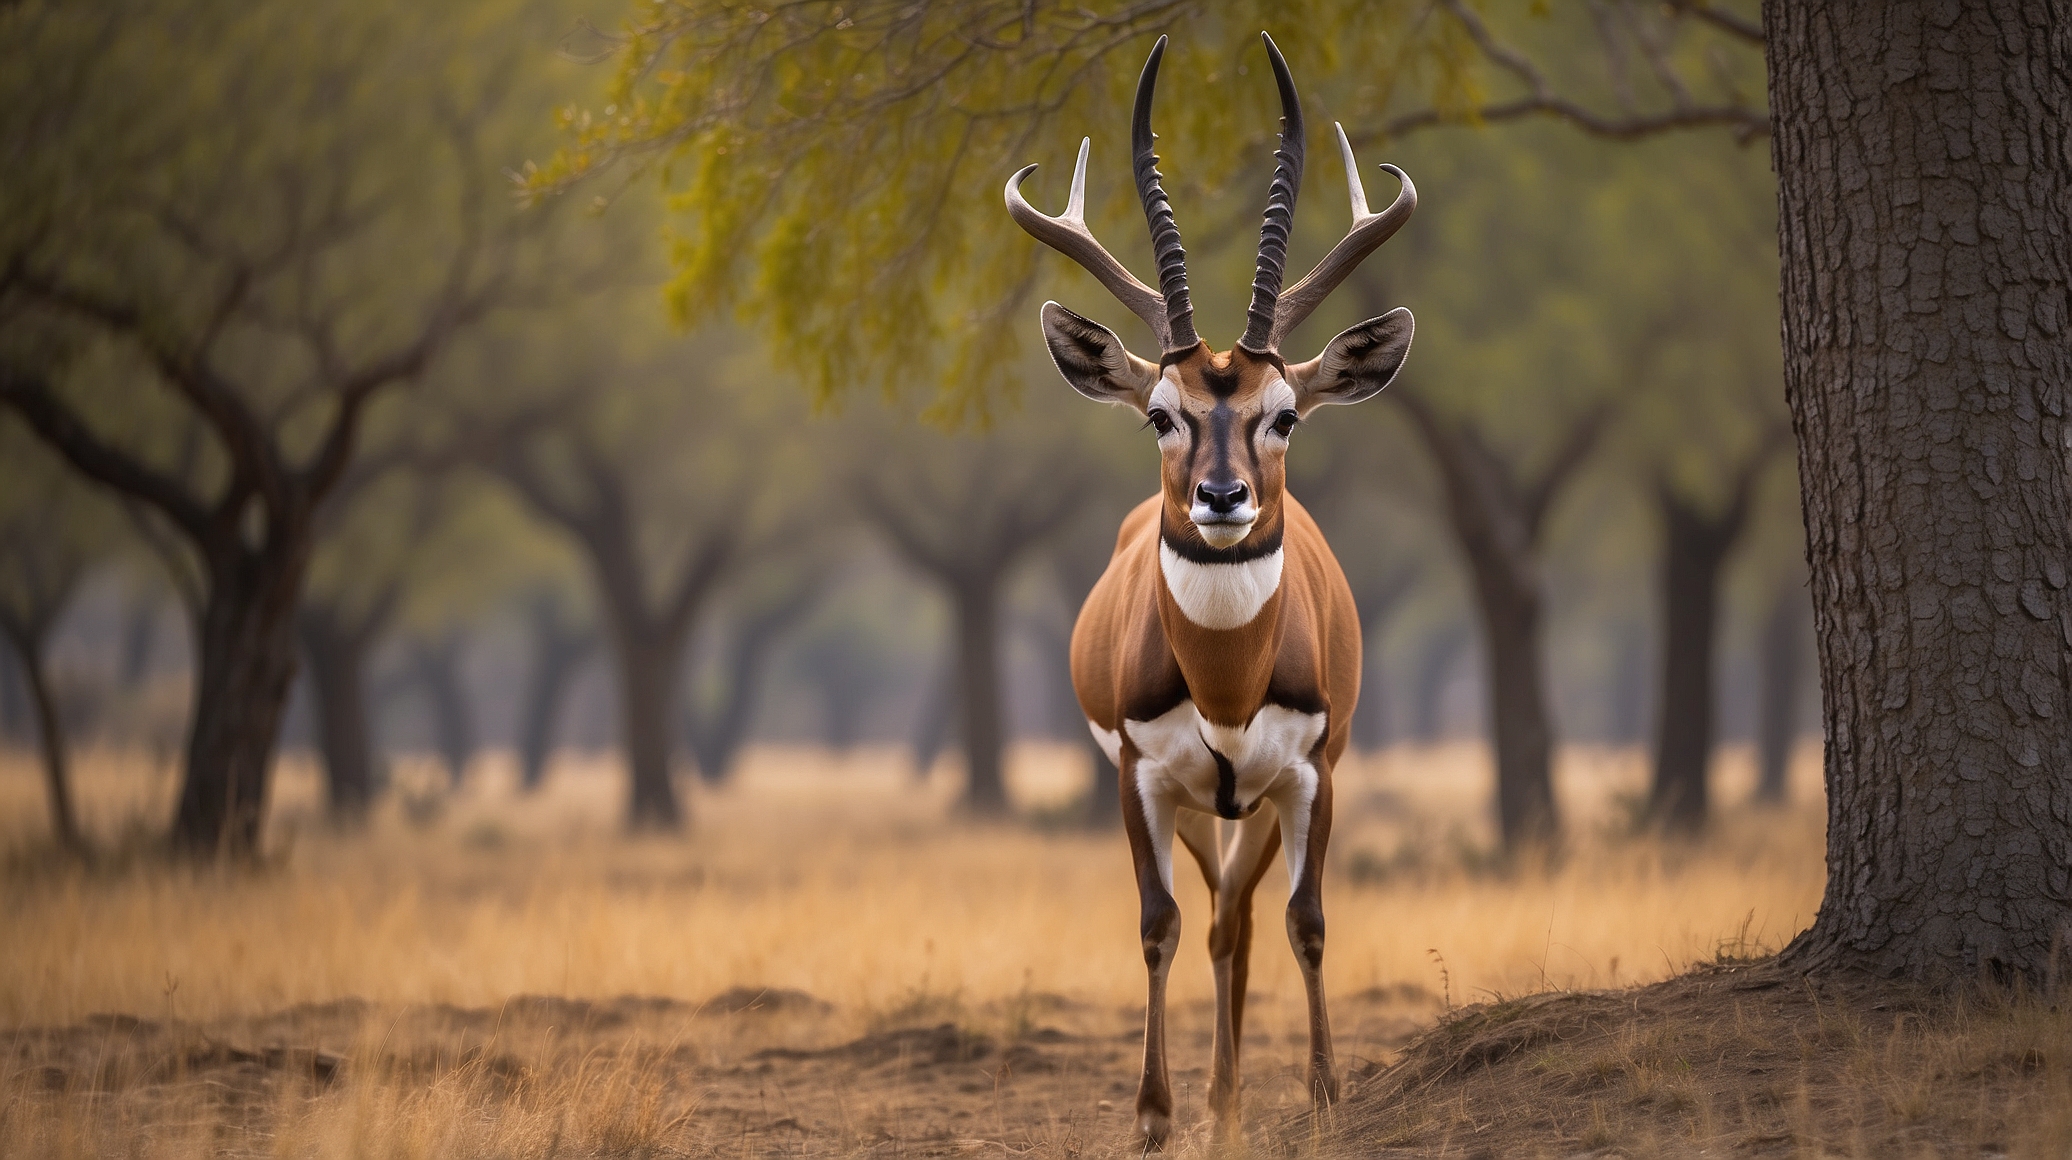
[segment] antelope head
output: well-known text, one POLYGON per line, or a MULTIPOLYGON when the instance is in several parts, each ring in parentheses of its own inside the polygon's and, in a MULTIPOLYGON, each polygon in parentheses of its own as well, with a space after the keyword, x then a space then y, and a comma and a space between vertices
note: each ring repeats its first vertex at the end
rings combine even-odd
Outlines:
POLYGON ((1167 547, 1198 562, 1231 562, 1265 555, 1280 549, 1286 449, 1295 426, 1319 405, 1360 402, 1382 390, 1400 369, 1412 341, 1412 316, 1402 308, 1350 327, 1307 362, 1287 363, 1280 352, 1282 342, 1365 257, 1401 228, 1415 207, 1416 190, 1402 170, 1381 165, 1402 184, 1395 201, 1379 214, 1369 213, 1355 158, 1341 125, 1336 133, 1348 182, 1353 221, 1350 231, 1308 275, 1283 291, 1284 260, 1304 164, 1303 119, 1292 75, 1272 39, 1262 34, 1276 79, 1283 111, 1279 150, 1262 227, 1245 333, 1231 350, 1217 352, 1195 334, 1181 239, 1158 171, 1149 113, 1166 38, 1156 43, 1139 78, 1132 121, 1133 172, 1152 236, 1159 286, 1155 290, 1136 279, 1094 238, 1083 219, 1089 139, 1082 141, 1066 211, 1056 218, 1034 210, 1019 189, 1036 164, 1014 173, 1005 190, 1008 212, 1029 234, 1079 263, 1150 327, 1162 346, 1156 363, 1128 351, 1114 332, 1051 301, 1043 304, 1041 319, 1047 347, 1062 376, 1082 395, 1136 408, 1157 435, 1162 461, 1162 536, 1167 547))

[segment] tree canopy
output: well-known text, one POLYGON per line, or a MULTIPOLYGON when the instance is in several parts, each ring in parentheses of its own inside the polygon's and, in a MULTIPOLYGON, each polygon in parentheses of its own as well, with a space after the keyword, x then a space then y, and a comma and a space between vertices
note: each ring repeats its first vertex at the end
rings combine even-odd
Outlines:
MULTIPOLYGON (((665 1, 638 6, 623 37, 600 42, 620 59, 601 108, 564 108, 565 147, 527 175, 532 192, 543 197, 618 165, 623 173, 655 172, 669 193, 670 302, 683 322, 731 310, 750 318, 823 399, 863 384, 897 392, 921 382, 946 417, 984 416, 1021 381, 1013 358, 1035 290, 1057 271, 1002 213, 1000 191, 1007 176, 1032 161, 1045 164, 1028 189, 1039 205, 1060 203, 1079 136, 1093 138, 1088 219, 1128 265, 1148 247, 1129 177, 1127 138, 1131 88, 1153 35, 1172 31, 1154 123, 1182 234, 1200 250, 1247 249, 1264 197, 1277 115, 1258 30, 1270 29, 1293 65, 1320 160, 1336 119, 1361 143, 1428 124, 1540 113, 1574 118, 1582 106, 1551 98, 1548 75, 1528 69, 1464 6, 1452 3, 1138 4, 1103 12, 1054 2, 701 4, 665 1)), ((1734 124, 1760 123, 1740 99, 1761 71, 1718 55, 1719 20, 1683 20, 1617 4, 1604 43, 1607 54, 1646 60, 1667 109, 1738 109, 1734 124)), ((1337 236, 1340 177, 1311 178, 1311 212, 1298 215, 1297 257, 1337 236)), ((1211 334, 1236 331, 1243 281, 1196 298, 1211 334)), ((1608 101, 1633 110, 1635 78, 1619 70, 1608 101)), ((1511 15, 1540 25, 1535 7, 1511 15)))

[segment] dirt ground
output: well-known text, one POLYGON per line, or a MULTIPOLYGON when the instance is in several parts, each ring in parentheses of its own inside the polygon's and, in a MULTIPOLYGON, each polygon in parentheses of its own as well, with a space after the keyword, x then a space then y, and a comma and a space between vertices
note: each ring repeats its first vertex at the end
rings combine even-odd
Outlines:
MULTIPOLYGON (((498 1009, 439 1006, 383 1008, 352 1000, 297 1007, 261 1018, 193 1023, 110 1015, 59 1028, 28 1028, 0 1034, 0 1053, 10 1085, 8 1137, 86 1154, 129 1150, 140 1141, 222 1155, 271 1155, 381 1138, 391 1148, 399 1139, 381 1105, 403 1106, 428 1091, 454 1104, 453 1136, 419 1133, 408 1151, 423 1155, 495 1155, 534 1150, 544 1129, 557 1151, 580 1155, 797 1156, 1106 1155, 1127 1153, 1141 1039, 1141 1010, 1096 1010, 1055 995, 1029 994, 980 1010, 901 1011, 874 1030, 844 1038, 844 1016, 805 992, 743 989, 697 1004, 632 996, 600 1002, 520 995, 498 1009)), ((1338 1050, 1356 1071, 1372 1066, 1433 1021, 1436 998, 1407 989, 1349 995, 1338 1003, 1338 1050)), ((1265 1141, 1303 1106, 1298 1043, 1251 1045, 1247 1103, 1265 1141)), ((1201 1116, 1212 1012, 1198 1001, 1173 1011, 1174 1075, 1183 1114, 1201 1116)), ((1192 1152, 1207 1135, 1204 1122, 1177 1143, 1192 1152)))
MULTIPOLYGON (((1114 1156, 1135 1152, 1128 1135, 1139 1048, 1138 1011, 1093 1009, 1055 995, 1027 994, 983 1010, 908 1010, 853 1038, 841 1013, 805 992, 739 989, 695 1005, 635 996, 600 1002, 520 995, 498 1009, 439 1006, 383 1008, 350 999, 206 1025, 114 1015, 0 1035, 8 1091, 0 1154, 367 1155, 474 1156, 1114 1156)), ((1345 1099, 1322 1119, 1304 1107, 1297 1042, 1250 1044, 1246 1101, 1251 1154, 1479 1158, 1601 1156, 2063 1157, 2072 1154, 2072 1011, 2043 997, 1984 991, 1950 997, 1867 980, 1812 980, 1759 963, 1716 965, 1666 982, 1620 991, 1550 992, 1447 1012, 1416 988, 1350 994, 1337 1003, 1345 1099)), ((1197 1001, 1173 1013, 1182 1156, 1209 1152, 1203 1109, 1210 1011, 1197 1001)))

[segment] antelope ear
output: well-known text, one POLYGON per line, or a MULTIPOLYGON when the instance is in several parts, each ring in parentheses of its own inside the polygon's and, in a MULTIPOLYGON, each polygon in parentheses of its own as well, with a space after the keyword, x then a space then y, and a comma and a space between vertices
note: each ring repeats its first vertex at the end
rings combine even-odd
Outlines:
POLYGON ((1098 401, 1122 403, 1142 412, 1160 374, 1159 367, 1128 352, 1114 332, 1051 301, 1042 306, 1041 321, 1047 346, 1054 363, 1071 386, 1081 394, 1098 401))
POLYGON ((1288 366, 1286 377, 1296 392, 1298 412, 1305 415, 1321 404, 1354 404, 1377 394, 1393 380, 1407 357, 1414 331, 1412 315, 1406 308, 1397 308, 1382 316, 1355 325, 1334 337, 1316 359, 1288 366))

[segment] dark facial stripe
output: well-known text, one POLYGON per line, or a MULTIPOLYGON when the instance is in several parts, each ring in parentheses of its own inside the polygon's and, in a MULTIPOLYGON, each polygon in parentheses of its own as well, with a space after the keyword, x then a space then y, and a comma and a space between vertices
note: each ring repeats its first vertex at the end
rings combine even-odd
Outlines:
POLYGON ((1202 432, 1200 422, 1196 416, 1182 408, 1179 412, 1179 417, 1186 425, 1189 431, 1188 470, 1190 478, 1194 476, 1203 448, 1202 432))
POLYGON ((1257 432, 1264 417, 1263 414, 1255 414, 1246 420, 1244 432, 1244 443, 1255 480, 1261 477, 1262 473, 1257 444, 1257 432))

